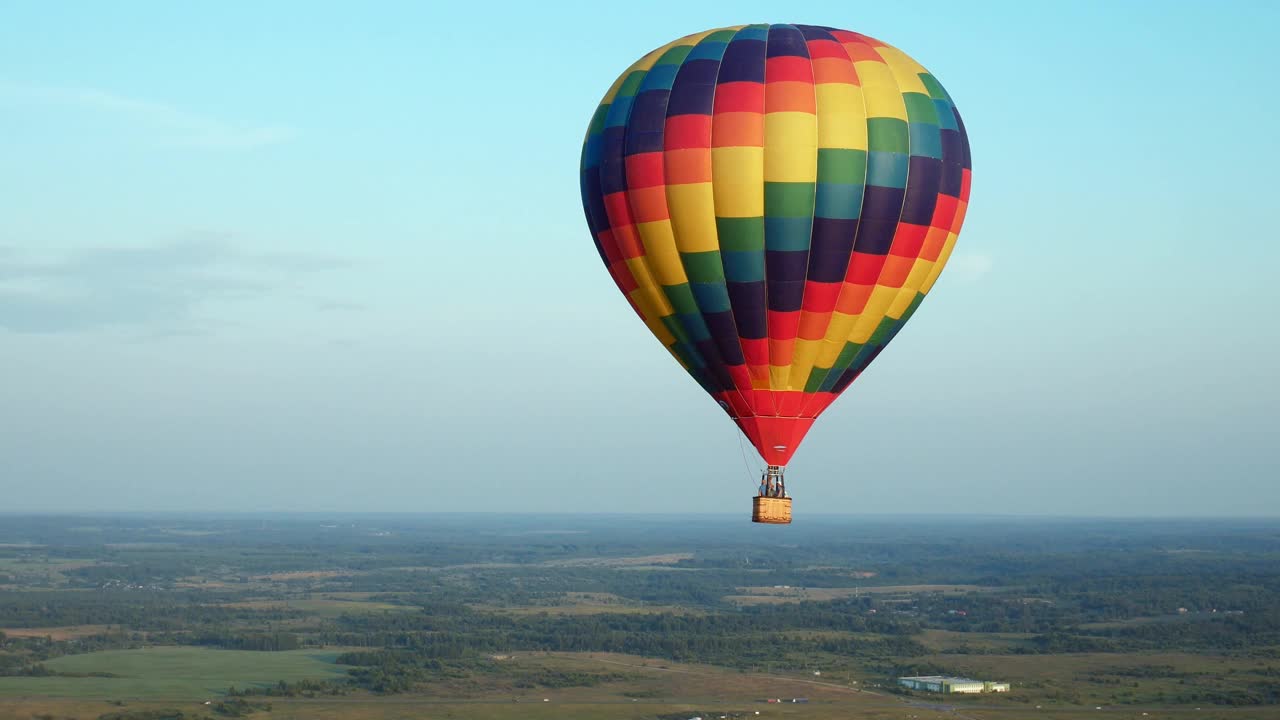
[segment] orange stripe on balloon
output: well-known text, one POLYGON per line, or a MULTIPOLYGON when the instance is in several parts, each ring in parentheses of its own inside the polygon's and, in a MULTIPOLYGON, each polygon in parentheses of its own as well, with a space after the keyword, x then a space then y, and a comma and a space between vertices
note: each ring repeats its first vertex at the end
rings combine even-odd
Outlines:
POLYGON ((936 261, 938 258, 945 244, 950 231, 948 227, 940 227, 931 227, 926 236, 925 242, 921 249, 919 257, 929 261, 936 261))
POLYGON ((847 283, 837 302, 836 311, 848 315, 858 315, 863 311, 874 289, 874 285, 868 284, 847 283))
POLYGON ((841 48, 841 58, 820 58, 813 61, 814 82, 818 84, 837 83, 858 85, 859 81, 856 71, 841 48))
POLYGON ((713 147, 762 147, 764 134, 764 115, 760 113, 736 112, 717 114, 713 116, 713 147))
POLYGON ((710 147, 706 147, 669 150, 665 153, 665 176, 666 184, 671 185, 711 182, 712 178, 712 164, 710 147))
POLYGON ((816 105, 814 89, 811 82, 800 82, 789 81, 785 82, 771 82, 767 85, 765 113, 782 112, 802 112, 812 114, 816 114, 816 105))
POLYGON ((877 284, 888 287, 899 288, 903 286, 913 267, 916 260, 915 256, 908 257, 892 254, 887 256, 883 270, 877 284))
POLYGON ((636 223, 643 223, 669 219, 670 215, 667 202, 665 185, 659 185, 652 187, 634 188, 628 192, 636 223))

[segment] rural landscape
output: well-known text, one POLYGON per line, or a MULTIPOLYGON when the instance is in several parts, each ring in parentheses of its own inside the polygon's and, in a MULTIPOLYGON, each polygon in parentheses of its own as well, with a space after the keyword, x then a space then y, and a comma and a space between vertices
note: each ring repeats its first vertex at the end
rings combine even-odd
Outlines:
POLYGON ((0 1, 0 720, 1280 720, 1280 325, 1275 183, 1280 134, 1258 130, 1276 117, 1278 1, 1146 2, 803 2, 481 3, 0 1))
POLYGON ((1280 522, 1266 521, 1097 520, 819 516, 781 533, 726 517, 453 515, 3 516, 0 520, 0 719, 157 720, 164 718, 382 718, 687 720, 691 718, 1056 718, 1111 717, 1280 718, 1280 522), (1010 683, 1010 692, 967 696, 906 690, 897 677, 953 675, 1010 683))

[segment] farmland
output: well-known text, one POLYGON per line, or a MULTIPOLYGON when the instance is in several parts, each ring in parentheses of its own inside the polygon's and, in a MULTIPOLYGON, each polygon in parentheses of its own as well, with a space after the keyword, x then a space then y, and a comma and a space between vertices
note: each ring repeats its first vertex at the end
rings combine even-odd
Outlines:
POLYGON ((39 696, 85 698, 189 699, 221 695, 230 687, 246 688, 282 680, 329 679, 343 672, 332 663, 337 654, 333 651, 307 650, 276 652, 258 652, 186 647, 152 647, 134 650, 112 650, 58 657, 45 664, 59 676, 7 678, 0 682, 0 693, 6 696, 39 696))
POLYGON ((841 522, 830 518, 790 529, 794 546, 758 545, 749 526, 707 518, 679 522, 641 518, 308 517, 7 517, 0 524, 0 718, 154 719, 171 710, 189 719, 248 714, 258 718, 612 718, 686 720, 690 717, 901 718, 1143 717, 1280 718, 1280 531, 1276 524, 1066 521, 1039 527, 984 521, 841 522), (900 690, 893 680, 903 674, 956 674, 1011 682, 1008 696, 944 697, 900 690))

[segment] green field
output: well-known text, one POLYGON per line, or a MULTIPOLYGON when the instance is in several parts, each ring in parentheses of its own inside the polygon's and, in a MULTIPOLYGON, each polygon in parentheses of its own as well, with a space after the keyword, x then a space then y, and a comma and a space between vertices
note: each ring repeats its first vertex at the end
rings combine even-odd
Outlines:
POLYGON ((223 694, 229 686, 244 687, 268 685, 280 680, 324 679, 343 676, 345 670, 332 663, 339 652, 310 650, 279 652, 261 652, 182 647, 157 647, 144 649, 107 651, 61 657, 47 662, 47 668, 64 673, 111 673, 120 677, 0 677, 0 696, 11 697, 37 696, 87 698, 162 698, 189 699, 223 694))
MULTIPOLYGON (((734 720, 897 720, 959 720, 956 715, 942 711, 912 708, 890 703, 869 707, 835 704, 767 705, 759 704, 707 704, 632 702, 553 702, 543 703, 483 702, 444 702, 414 696, 390 701, 272 700, 270 712, 257 712, 250 716, 256 720, 658 720, 683 720, 694 717, 715 718, 726 715, 734 720)), ((122 710, 102 702, 59 701, 38 703, 6 703, 0 700, 0 720, 28 720, 49 716, 58 720, 93 720, 103 714, 122 710)), ((181 710, 187 718, 217 718, 199 704, 163 702, 130 702, 124 709, 141 714, 148 711, 181 710)), ((1199 716, 1196 720, 1258 720, 1238 713, 1231 716, 1199 716)), ((1076 716, 1036 715, 1037 720, 1074 720, 1078 717, 1097 717, 1095 713, 1076 716)), ((998 720, 1016 720, 1016 716, 1005 715, 998 720)))

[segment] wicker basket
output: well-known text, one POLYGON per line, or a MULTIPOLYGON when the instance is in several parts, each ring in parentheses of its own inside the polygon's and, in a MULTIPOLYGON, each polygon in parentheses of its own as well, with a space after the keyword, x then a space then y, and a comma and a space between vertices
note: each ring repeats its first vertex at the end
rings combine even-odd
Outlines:
POLYGON ((779 498, 756 496, 753 500, 753 506, 752 521, 758 523, 781 524, 789 524, 791 520, 791 498, 779 498))

